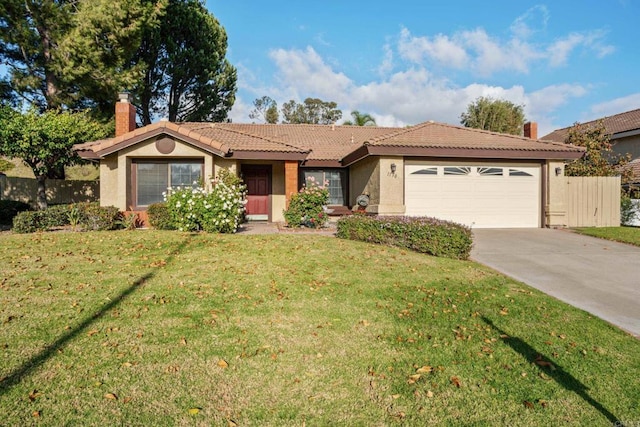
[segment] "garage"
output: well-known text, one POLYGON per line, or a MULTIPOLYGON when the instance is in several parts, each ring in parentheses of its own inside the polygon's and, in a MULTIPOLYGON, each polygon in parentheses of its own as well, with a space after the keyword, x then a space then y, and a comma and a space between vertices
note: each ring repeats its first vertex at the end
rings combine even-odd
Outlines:
POLYGON ((449 162, 435 162, 408 160, 405 164, 405 198, 406 216, 429 216, 454 221, 475 228, 536 228, 541 226, 541 165, 533 163, 449 162))

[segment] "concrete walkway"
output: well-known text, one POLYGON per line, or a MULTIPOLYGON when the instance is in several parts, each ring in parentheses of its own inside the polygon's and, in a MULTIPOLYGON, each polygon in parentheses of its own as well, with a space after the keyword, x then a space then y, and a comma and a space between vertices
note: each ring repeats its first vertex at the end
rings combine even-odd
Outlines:
POLYGON ((640 248, 581 235, 565 230, 539 229, 474 229, 474 247, 471 254, 472 259, 488 266, 570 304, 593 314, 640 338, 640 248))

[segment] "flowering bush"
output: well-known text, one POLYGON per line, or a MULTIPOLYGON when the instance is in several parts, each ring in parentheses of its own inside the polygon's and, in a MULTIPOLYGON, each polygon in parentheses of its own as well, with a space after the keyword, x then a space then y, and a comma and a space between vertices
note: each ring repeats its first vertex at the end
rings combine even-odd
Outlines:
POLYGON ((239 178, 224 170, 219 176, 211 180, 211 189, 206 189, 199 186, 170 188, 166 196, 167 207, 173 224, 179 231, 200 231, 224 233, 232 233, 236 232, 243 218, 246 201, 246 188, 239 178))
POLYGON ((329 191, 324 186, 320 186, 316 183, 314 178, 310 177, 300 191, 292 196, 287 209, 283 213, 288 226, 293 227, 299 227, 303 226, 313 228, 320 228, 326 224, 328 217, 323 208, 327 203, 329 198, 329 191))

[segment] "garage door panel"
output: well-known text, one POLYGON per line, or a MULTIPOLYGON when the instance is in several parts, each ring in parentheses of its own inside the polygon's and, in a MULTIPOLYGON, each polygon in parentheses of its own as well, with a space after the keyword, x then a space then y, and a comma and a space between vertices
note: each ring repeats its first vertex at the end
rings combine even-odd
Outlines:
POLYGON ((454 221, 478 228, 489 227, 540 227, 540 165, 499 165, 483 164, 477 165, 443 164, 413 164, 409 161, 405 168, 405 198, 406 214, 412 216, 431 216, 454 221), (432 174, 435 169, 437 175, 432 174))

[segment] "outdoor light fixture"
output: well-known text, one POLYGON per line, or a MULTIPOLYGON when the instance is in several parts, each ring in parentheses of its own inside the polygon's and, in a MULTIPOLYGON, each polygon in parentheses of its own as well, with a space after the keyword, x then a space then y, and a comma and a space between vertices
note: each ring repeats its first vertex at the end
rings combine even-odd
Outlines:
POLYGON ((555 171, 556 176, 560 176, 562 173, 562 169, 561 167, 557 167, 556 166, 555 171))
POLYGON ((396 170, 396 165, 395 163, 391 163, 390 167, 392 175, 393 174, 395 174, 396 170))

